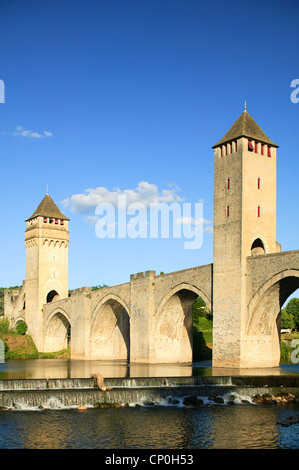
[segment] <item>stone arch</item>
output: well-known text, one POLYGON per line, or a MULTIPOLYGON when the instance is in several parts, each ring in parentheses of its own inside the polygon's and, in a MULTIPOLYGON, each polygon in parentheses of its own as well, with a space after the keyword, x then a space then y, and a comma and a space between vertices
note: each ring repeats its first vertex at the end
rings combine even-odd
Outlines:
POLYGON ((206 304, 209 309, 212 310, 212 303, 210 298, 199 288, 191 284, 183 282, 177 285, 170 290, 162 300, 160 303, 156 312, 156 317, 160 317, 159 316, 163 307, 168 300, 175 294, 181 290, 187 290, 191 291, 195 293, 197 297, 202 297, 206 304))
POLYGON ((118 296, 114 294, 108 294, 100 301, 94 310, 91 322, 90 349, 91 358, 95 359, 106 360, 108 359, 129 360, 130 356, 130 313, 127 304, 118 296))
POLYGON ((247 329, 247 334, 271 334, 278 315, 280 314, 280 309, 290 295, 299 288, 299 269, 286 269, 276 274, 267 280, 257 291, 252 297, 248 305, 248 309, 249 315, 247 329))
POLYGON ((66 312, 61 309, 56 309, 49 317, 45 325, 44 346, 44 352, 50 352, 59 351, 70 347, 71 339, 71 322, 69 316, 66 312))
POLYGON ((12 328, 13 329, 15 329, 18 322, 22 321, 26 323, 25 317, 23 316, 19 316, 15 319, 13 319, 12 328))
POLYGON ((46 297, 46 303, 50 303, 56 301, 60 299, 60 297, 57 291, 53 289, 54 290, 49 291, 46 297))
POLYGON ((274 275, 265 282, 252 297, 248 305, 247 341, 247 353, 250 359, 253 350, 256 357, 259 357, 260 367, 264 364, 272 364, 272 366, 278 366, 280 362, 280 315, 281 307, 292 293, 299 288, 299 270, 295 269, 286 269, 274 275))
POLYGON ((256 238, 253 242, 251 246, 251 256, 265 255, 265 246, 261 238, 256 238))
POLYGON ((156 313, 156 319, 153 338, 153 361, 160 362, 192 362, 193 356, 193 304, 200 295, 211 310, 211 302, 204 292, 197 287, 187 283, 181 283, 171 289, 169 293, 161 301, 156 313))

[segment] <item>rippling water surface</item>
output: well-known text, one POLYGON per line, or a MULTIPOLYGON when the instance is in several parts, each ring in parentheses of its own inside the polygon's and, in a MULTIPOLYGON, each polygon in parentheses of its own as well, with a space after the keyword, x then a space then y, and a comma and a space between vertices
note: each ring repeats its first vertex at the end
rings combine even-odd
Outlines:
MULTIPOLYGON (((177 406, 152 406, 100 409, 90 408, 82 413, 76 409, 56 409, 53 402, 53 409, 43 410, 0 410, 0 449, 22 448, 39 449, 87 448, 104 449, 226 449, 299 448, 299 424, 293 424, 287 428, 276 423, 289 415, 299 415, 299 405, 292 403, 281 405, 261 405, 245 404, 204 406, 197 408, 177 406)), ((210 363, 200 363, 191 365, 142 365, 130 366, 125 363, 88 361, 54 360, 28 360, 16 361, 12 360, 0 365, 0 378, 61 378, 65 377, 76 378, 90 377, 92 373, 97 372, 109 377, 220 375, 231 375, 233 373, 272 375, 299 373, 299 365, 283 365, 277 369, 248 371, 212 370, 210 363)))
POLYGON ((173 407, 104 409, 89 409, 83 413, 76 410, 0 411, 0 448, 5 449, 21 448, 44 449, 92 448, 97 449, 192 449, 214 448, 223 449, 250 449, 299 448, 299 424, 286 427, 276 424, 277 420, 294 413, 299 414, 299 407, 288 405, 284 407, 273 405, 238 405, 230 406, 216 405, 194 409, 173 407))

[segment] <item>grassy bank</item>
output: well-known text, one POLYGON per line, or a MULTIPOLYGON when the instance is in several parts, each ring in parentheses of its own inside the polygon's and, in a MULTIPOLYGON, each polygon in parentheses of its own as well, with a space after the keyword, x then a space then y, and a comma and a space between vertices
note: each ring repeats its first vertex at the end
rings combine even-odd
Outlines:
POLYGON ((56 352, 50 353, 39 353, 31 336, 26 334, 19 334, 15 331, 9 328, 9 324, 7 320, 3 317, 0 321, 0 340, 4 341, 5 351, 5 360, 10 359, 25 359, 48 358, 70 358, 70 350, 68 349, 56 352))

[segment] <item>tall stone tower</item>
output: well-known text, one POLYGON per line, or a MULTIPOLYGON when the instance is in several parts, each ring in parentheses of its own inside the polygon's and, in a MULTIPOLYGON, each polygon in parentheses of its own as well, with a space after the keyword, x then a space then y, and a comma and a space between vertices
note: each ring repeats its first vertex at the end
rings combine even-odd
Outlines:
POLYGON ((33 214, 26 221, 25 241, 26 251, 26 276, 25 280, 26 302, 26 320, 30 329, 30 333, 34 340, 38 350, 43 350, 43 337, 42 330, 43 326, 42 315, 42 309, 44 304, 54 301, 60 298, 64 298, 68 297, 68 248, 69 240, 68 223, 69 219, 63 215, 49 195, 48 192, 33 214))
POLYGON ((246 269, 247 257, 262 254, 275 253, 279 248, 276 242, 276 150, 278 146, 269 139, 246 110, 246 104, 244 111, 222 139, 214 147, 214 208, 213 299, 213 367, 246 367, 248 350, 246 343, 246 329, 248 318, 246 283, 246 269))

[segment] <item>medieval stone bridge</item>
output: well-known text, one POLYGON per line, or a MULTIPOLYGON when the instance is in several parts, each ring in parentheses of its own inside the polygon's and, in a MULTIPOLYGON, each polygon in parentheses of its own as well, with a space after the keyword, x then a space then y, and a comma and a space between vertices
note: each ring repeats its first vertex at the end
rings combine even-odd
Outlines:
MULTIPOLYGON (((154 270, 132 275, 129 283, 93 291, 89 288, 82 288, 71 292, 71 297, 45 304, 43 309, 44 339, 42 350, 51 351, 63 349, 67 344, 67 332, 71 331, 72 358, 97 359, 121 359, 133 362, 192 362, 193 339, 192 334, 192 306, 197 297, 201 296, 212 311, 213 264, 202 266, 157 276, 154 270)), ((248 317, 245 322, 245 334, 243 338, 243 346, 248 348, 248 358, 254 342, 260 344, 271 340, 271 350, 273 355, 273 338, 279 339, 276 326, 279 318, 280 308, 286 300, 299 286, 299 250, 247 257, 247 305, 248 317)))
POLYGON ((155 271, 148 271, 132 275, 129 283, 92 291, 88 288, 82 288, 71 292, 71 297, 49 303, 43 306, 44 343, 41 347, 45 352, 63 349, 67 344, 67 332, 70 325, 72 358, 97 359, 122 359, 134 362, 192 362, 192 305, 198 296, 202 297, 211 310, 212 304, 212 264, 163 275, 156 275, 155 271))
POLYGON ((276 150, 278 146, 266 135, 245 109, 241 115, 221 140, 214 144, 213 264, 193 268, 157 276, 154 270, 131 275, 130 282, 93 291, 89 288, 74 290, 68 297, 68 245, 69 241, 68 220, 47 193, 33 214, 26 221, 25 241, 26 251, 26 278, 19 291, 5 293, 5 313, 13 325, 20 319, 24 319, 39 351, 58 351, 71 345, 72 358, 91 359, 118 359, 149 363, 191 362, 193 347, 192 322, 192 305, 199 295, 213 312, 213 366, 230 368, 273 367, 280 365, 280 309, 289 296, 299 287, 299 251, 282 252, 276 237, 276 150))

